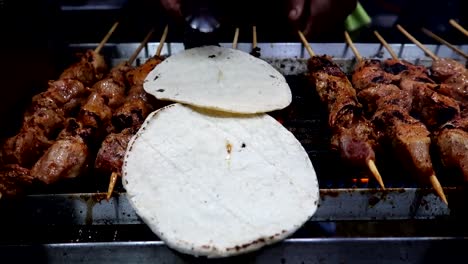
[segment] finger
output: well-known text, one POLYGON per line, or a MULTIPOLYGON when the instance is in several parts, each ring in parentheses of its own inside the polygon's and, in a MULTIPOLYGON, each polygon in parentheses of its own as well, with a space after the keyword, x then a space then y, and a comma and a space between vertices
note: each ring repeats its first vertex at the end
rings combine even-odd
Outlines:
POLYGON ((160 0, 161 4, 171 15, 178 16, 182 16, 180 0, 160 0))
POLYGON ((304 8, 305 0, 289 0, 290 7, 288 16, 291 21, 298 21, 300 18, 303 12, 304 8))
POLYGON ((320 23, 327 15, 330 11, 331 6, 330 1, 326 0, 311 0, 310 5, 306 8, 309 8, 309 16, 306 21, 304 29, 304 34, 307 35, 311 34, 314 31, 319 28, 319 24, 323 27, 327 27, 327 25, 323 23, 320 23))

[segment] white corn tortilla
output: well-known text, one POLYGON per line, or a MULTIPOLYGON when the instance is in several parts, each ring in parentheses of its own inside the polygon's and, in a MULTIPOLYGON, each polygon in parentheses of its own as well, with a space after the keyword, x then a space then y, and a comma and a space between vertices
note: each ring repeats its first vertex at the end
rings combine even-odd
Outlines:
POLYGON ((201 47, 189 49, 169 57, 148 74, 144 84, 145 91, 155 96, 157 99, 183 103, 195 106, 222 111, 247 114, 268 112, 285 108, 291 103, 292 97, 290 88, 283 75, 266 62, 242 51, 214 46, 201 47))
POLYGON ((292 134, 268 114, 248 115, 237 115, 214 111, 197 109, 179 104, 173 104, 149 115, 139 131, 129 143, 123 166, 123 183, 130 202, 144 222, 170 247, 180 252, 197 256, 226 257, 252 251, 285 238, 302 226, 316 212, 319 196, 318 182, 312 163, 302 146, 292 134))

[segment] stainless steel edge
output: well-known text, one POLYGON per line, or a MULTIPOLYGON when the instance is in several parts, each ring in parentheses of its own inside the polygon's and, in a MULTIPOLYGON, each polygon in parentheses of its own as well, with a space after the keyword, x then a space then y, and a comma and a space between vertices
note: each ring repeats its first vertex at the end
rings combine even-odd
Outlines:
POLYGON ((72 263, 143 263, 172 263, 176 264, 195 263, 290 263, 296 264, 305 263, 377 263, 386 264, 415 263, 459 263, 466 257, 463 250, 468 244, 468 240, 463 238, 429 237, 419 237, 397 238, 386 237, 384 238, 328 238, 290 239, 265 247, 258 251, 251 253, 228 258, 216 259, 209 259, 202 257, 193 257, 178 253, 165 246, 164 242, 156 241, 137 242, 75 243, 36 245, 6 246, 0 246, 0 254, 5 263, 26 263, 72 263))
MULTIPOLYGON (((309 221, 371 220, 435 219, 451 216, 451 209, 429 190, 409 188, 407 189, 388 189, 384 191, 376 189, 320 189, 320 198, 318 210, 309 221)), ((125 193, 117 194, 108 201, 105 198, 105 194, 86 193, 84 194, 30 195, 21 200, 0 202, 0 212, 9 212, 1 217, 0 223, 6 224, 10 223, 30 225, 114 225, 144 224, 131 205, 125 193)), ((450 202, 450 197, 462 191, 454 188, 445 190, 450 202)))

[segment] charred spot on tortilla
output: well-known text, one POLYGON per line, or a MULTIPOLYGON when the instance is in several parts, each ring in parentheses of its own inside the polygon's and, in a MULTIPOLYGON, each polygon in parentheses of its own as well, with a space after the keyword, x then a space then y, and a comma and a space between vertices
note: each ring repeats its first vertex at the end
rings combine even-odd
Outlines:
MULTIPOLYGON (((159 77, 160 76, 156 75, 153 80, 157 80, 159 77)), ((146 81, 146 80, 145 79, 145 81, 146 81)))
POLYGON ((164 92, 166 90, 162 89, 158 89, 157 92, 164 92))
POLYGON ((215 58, 217 56, 213 54, 211 55, 209 55, 208 58, 215 58))
POLYGON ((245 148, 246 146, 247 145, 243 142, 241 146, 241 148, 245 148))
POLYGON ((232 150, 232 145, 228 140, 226 143, 226 149, 228 154, 231 154, 232 150))

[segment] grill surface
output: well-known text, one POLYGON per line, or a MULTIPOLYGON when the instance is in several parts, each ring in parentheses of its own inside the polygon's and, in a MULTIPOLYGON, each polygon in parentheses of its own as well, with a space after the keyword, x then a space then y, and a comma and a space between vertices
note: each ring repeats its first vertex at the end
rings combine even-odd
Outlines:
MULTIPOLYGON (((307 151, 317 172, 321 191, 320 207, 311 221, 285 242, 240 259, 250 262, 289 263, 313 262, 327 263, 324 259, 367 260, 352 250, 340 252, 340 247, 355 247, 360 253, 371 252, 369 262, 384 254, 390 263, 412 263, 422 260, 433 245, 462 243, 466 244, 466 240, 452 238, 468 236, 468 231, 463 222, 467 219, 466 194, 458 176, 437 167, 437 172, 446 191, 451 207, 447 208, 430 190, 418 189, 411 176, 400 169, 392 158, 379 152, 377 165, 389 190, 381 191, 366 171, 361 171, 345 165, 329 147, 330 134, 326 122, 326 109, 320 102, 314 88, 308 84, 305 76, 307 56, 303 47, 296 43, 275 44, 261 43, 262 56, 285 75, 293 93, 293 102, 288 108, 271 114, 295 135, 307 151), (332 237, 354 237, 349 239, 329 239, 332 237), (377 246, 380 242, 384 250, 377 246), (355 237, 367 237, 360 240, 355 237)), ((109 201, 103 200, 108 182, 108 175, 96 175, 92 173, 75 179, 64 181, 52 186, 34 188, 29 196, 18 201, 0 201, 0 256, 12 256, 20 250, 30 252, 33 258, 48 256, 52 262, 69 261, 80 261, 101 263, 119 260, 126 262, 139 260, 146 263, 155 260, 173 263, 186 263, 195 261, 167 249, 137 216, 129 204, 119 181, 116 189, 119 193, 109 201), (120 254, 121 258, 104 258, 106 254, 120 254), (36 244, 46 244, 42 247, 29 246, 36 244), (90 248, 96 249, 96 253, 90 253, 90 248)), ((353 56, 344 44, 315 44, 314 49, 317 54, 327 54, 333 56, 346 72, 350 72, 354 63, 353 56)), ((112 66, 129 57, 138 44, 107 45, 103 52, 112 66)), ((392 45, 399 55, 412 62, 430 65, 429 61, 415 45, 392 45)), ((389 55, 377 44, 357 44, 358 48, 364 57, 385 58, 389 55)), ((151 43, 144 49, 136 63, 142 63, 155 52, 157 43, 151 43)), ((429 46, 440 56, 461 59, 443 46, 429 46)), ((170 55, 183 49, 182 44, 172 43, 164 47, 163 54, 170 55)), ((73 52, 92 47, 96 44, 81 44, 72 46, 73 52)), ((251 44, 240 43, 239 49, 249 52, 251 44)), ((452 257, 460 253, 452 249, 452 257)), ((461 46, 467 52, 468 46, 461 46)))

